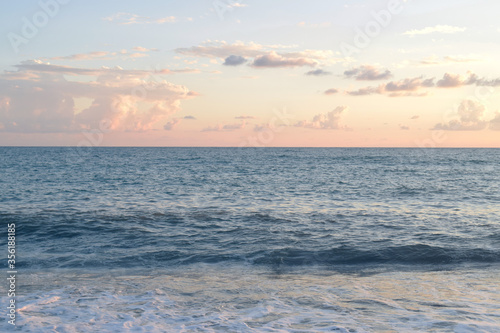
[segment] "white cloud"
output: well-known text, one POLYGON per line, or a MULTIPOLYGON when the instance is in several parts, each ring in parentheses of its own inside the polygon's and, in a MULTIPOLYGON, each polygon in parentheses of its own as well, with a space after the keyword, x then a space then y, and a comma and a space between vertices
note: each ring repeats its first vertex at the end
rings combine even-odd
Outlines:
POLYGON ((294 125, 297 127, 300 127, 316 129, 335 129, 333 130, 342 129, 348 129, 347 127, 341 124, 341 117, 342 113, 348 109, 346 106, 337 106, 334 110, 329 112, 325 114, 321 114, 315 115, 311 121, 300 121, 294 125))
POLYGON ((112 54, 110 52, 102 51, 94 51, 96 52, 83 53, 70 55, 70 56, 57 57, 49 58, 52 60, 83 60, 102 59, 112 54))
POLYGON ((436 124, 434 128, 436 130, 459 131, 476 131, 485 129, 488 125, 488 121, 482 120, 486 109, 482 103, 472 100, 468 99, 463 101, 462 101, 457 110, 458 119, 450 120, 449 122, 436 124))
POLYGON ((500 131, 500 112, 496 112, 495 115, 495 117, 491 120, 489 122, 489 127, 491 130, 500 131))
POLYGON ((313 63, 332 64, 343 61, 343 59, 336 57, 334 52, 330 50, 312 50, 308 49, 300 51, 288 52, 284 52, 285 49, 296 48, 296 45, 263 45, 252 42, 246 43, 240 41, 230 44, 224 41, 207 41, 197 46, 193 46, 188 48, 179 48, 175 50, 178 54, 194 57, 204 57, 212 59, 216 58, 225 59, 231 57, 255 58, 251 64, 255 67, 290 67, 306 65, 312 65, 313 63))
POLYGON ((442 58, 435 55, 432 55, 421 60, 415 63, 420 65, 427 66, 450 65, 448 64, 463 63, 476 62, 481 60, 481 57, 476 55, 469 56, 457 55, 444 56, 442 58))
POLYGON ((490 79, 480 77, 473 73, 470 73, 466 76, 450 73, 445 73, 441 79, 434 83, 434 78, 427 78, 421 77, 407 78, 397 81, 393 81, 377 86, 371 86, 362 88, 355 90, 346 91, 347 94, 353 96, 362 96, 376 94, 386 94, 390 97, 413 96, 421 97, 427 95, 429 91, 422 91, 422 89, 429 88, 458 88, 464 86, 470 85, 494 87, 500 86, 500 78, 490 79))
POLYGON ((316 66, 318 62, 314 59, 302 57, 286 57, 278 54, 274 51, 272 51, 267 54, 257 56, 252 63, 251 66, 257 68, 265 68, 288 67, 311 66, 311 67, 316 66))
POLYGON ((118 67, 112 69, 108 68, 95 69, 70 67, 53 65, 39 61, 30 61, 17 64, 18 72, 4 72, 0 77, 0 121, 3 125, 3 131, 27 132, 63 132, 96 129, 105 121, 111 130, 128 131, 143 131, 155 128, 180 109, 180 101, 197 95, 186 87, 168 82, 162 78, 160 74, 169 74, 168 69, 155 72, 138 70, 125 70, 118 67), (89 107, 82 110, 76 110, 74 98, 86 98, 92 101, 89 107), (84 80, 69 81, 64 75, 83 77, 84 80))
MULTIPOLYGON (((168 16, 156 18, 152 18, 147 16, 142 16, 135 14, 123 12, 120 12, 104 18, 105 21, 112 22, 123 25, 138 24, 155 24, 174 23, 180 20, 174 16, 168 16)), ((187 21, 191 21, 188 17, 187 21)))
POLYGON ((403 35, 407 35, 412 36, 436 33, 451 34, 465 31, 467 29, 464 27, 456 27, 448 25, 435 25, 437 26, 430 27, 426 27, 422 29, 415 29, 404 32, 403 35))

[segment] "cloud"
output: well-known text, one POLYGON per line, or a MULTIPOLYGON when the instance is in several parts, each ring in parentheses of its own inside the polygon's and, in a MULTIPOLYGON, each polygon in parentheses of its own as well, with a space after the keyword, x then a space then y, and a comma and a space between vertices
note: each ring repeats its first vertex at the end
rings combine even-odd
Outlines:
POLYGON ((196 117, 189 115, 187 116, 186 116, 182 119, 191 120, 196 120, 196 117))
POLYGON ((140 47, 135 47, 131 49, 139 52, 130 53, 124 49, 118 52, 98 51, 91 52, 85 53, 74 54, 67 56, 59 56, 48 58, 44 58, 41 60, 65 60, 78 61, 99 59, 100 60, 107 60, 115 58, 118 56, 122 58, 132 58, 148 57, 147 52, 153 51, 157 51, 157 49, 148 49, 140 47))
POLYGON ((230 44, 224 41, 217 41, 213 42, 209 41, 198 46, 194 46, 187 48, 179 48, 175 49, 176 53, 188 56, 215 58, 222 58, 224 59, 232 55, 237 54, 244 57, 255 57, 262 53, 266 48, 265 46, 251 42, 249 43, 237 42, 230 44))
POLYGON ((98 129, 106 122, 107 129, 121 131, 143 131, 155 128, 163 121, 179 110, 181 101, 193 97, 187 87, 167 82, 160 77, 160 73, 169 72, 161 70, 156 73, 148 71, 103 68, 99 69, 59 66, 37 61, 28 61, 17 65, 18 72, 3 72, 0 76, 0 115, 3 131, 24 132, 71 132, 98 129), (74 98, 84 98, 90 100, 90 105, 82 110, 76 109, 74 98), (68 80, 65 75, 78 77, 78 80, 68 80), (153 80, 150 79, 152 75, 156 75, 153 80))
POLYGON ((231 8, 239 8, 248 7, 248 4, 244 4, 236 2, 232 3, 228 3, 227 6, 231 8))
POLYGON ((437 56, 433 55, 433 56, 428 57, 414 63, 425 66, 437 66, 453 64, 460 63, 464 63, 477 62, 481 60, 479 56, 471 56, 455 55, 445 56, 441 58, 437 56))
POLYGON ((424 96, 428 93, 424 92, 418 92, 422 88, 434 87, 434 78, 429 79, 425 79, 421 77, 416 77, 414 78, 407 78, 397 81, 391 81, 385 84, 380 85, 375 87, 366 87, 353 91, 347 91, 346 94, 353 96, 362 96, 374 94, 386 94, 390 97, 415 96, 424 96))
POLYGON ((403 35, 407 35, 411 36, 428 34, 437 33, 449 34, 461 32, 465 31, 467 29, 464 27, 457 27, 446 25, 437 25, 433 27, 426 27, 420 30, 416 29, 410 30, 403 33, 403 35))
MULTIPOLYGON (((105 21, 112 22, 123 25, 138 24, 155 24, 174 23, 179 21, 179 19, 173 16, 169 16, 157 18, 153 18, 145 16, 142 16, 135 14, 123 12, 119 12, 108 17, 104 18, 105 21)), ((187 21, 191 21, 188 18, 187 21)))
MULTIPOLYGON (((251 42, 245 43, 240 41, 230 44, 224 41, 207 41, 197 46, 193 46, 188 48, 176 48, 175 52, 186 56, 197 57, 203 57, 212 59, 217 58, 225 59, 233 55, 237 55, 246 58, 254 58, 253 64, 257 65, 253 67, 259 67, 259 63, 266 64, 278 62, 279 66, 274 67, 294 67, 286 64, 300 64, 302 61, 304 65, 312 65, 319 62, 323 64, 333 64, 346 60, 341 58, 336 57, 334 52, 330 50, 306 50, 291 52, 285 52, 283 50, 298 46, 294 45, 263 45, 251 42)), ((264 67, 272 67, 274 66, 261 66, 264 67)))
POLYGON ((259 68, 269 68, 288 67, 292 67, 309 66, 313 67, 317 65, 317 61, 309 58, 301 57, 296 58, 294 57, 287 57, 277 54, 274 50, 265 55, 260 55, 255 58, 251 65, 252 67, 259 68))
POLYGON ((470 83, 467 79, 460 75, 456 74, 445 73, 442 79, 437 82, 437 86, 443 88, 449 88, 460 87, 467 84, 471 84, 470 83))
POLYGON ((489 122, 482 119, 484 115, 486 108, 482 103, 472 100, 468 99, 462 101, 458 108, 457 113, 459 118, 450 121, 446 123, 440 123, 435 125, 433 129, 435 130, 458 131, 476 131, 485 129, 489 122))
POLYGON ((129 55, 129 58, 138 58, 146 57, 150 56, 144 53, 133 53, 129 55))
POLYGON ((400 130, 410 130, 410 127, 403 125, 399 125, 400 130))
POLYGON ((486 86, 493 87, 500 86, 500 78, 493 79, 479 78, 476 74, 472 73, 468 76, 470 77, 465 82, 465 84, 474 84, 477 86, 486 86))
POLYGON ((409 119, 414 120, 419 119, 421 117, 419 115, 415 115, 413 116, 409 119))
POLYGON ((489 128, 492 130, 496 131, 500 131, 500 112, 496 112, 495 115, 495 117, 491 120, 489 122, 489 128))
POLYGON ((316 129, 331 129, 335 130, 340 129, 348 129, 347 127, 341 124, 341 117, 342 113, 348 109, 346 106, 339 106, 332 111, 325 114, 321 114, 315 115, 311 121, 300 121, 294 125, 297 127, 300 127, 316 129))
POLYGON ((306 73, 305 74, 305 75, 312 76, 323 76, 330 75, 333 73, 326 71, 325 71, 321 69, 316 69, 318 70, 313 70, 306 73))
POLYGON ((49 58, 52 60, 89 60, 103 58, 110 55, 110 52, 102 51, 96 51, 94 52, 84 53, 78 54, 74 54, 69 56, 57 57, 49 58))
POLYGON ((247 61, 248 60, 241 56, 231 55, 230 56, 226 58, 223 64, 223 65, 228 66, 236 66, 241 65, 247 62, 247 61))
POLYGON ((459 74, 445 73, 442 79, 437 82, 437 86, 441 88, 452 88, 464 86, 469 85, 484 86, 488 86, 493 87, 500 86, 500 78, 490 80, 485 78, 479 78, 475 73, 469 73, 469 77, 465 77, 459 74))
POLYGON ((423 87, 434 87, 434 78, 428 79, 424 79, 421 77, 416 77, 414 78, 408 78, 398 81, 392 81, 386 84, 384 89, 389 92, 400 91, 415 91, 423 87))
POLYGON ((135 46, 137 47, 133 47, 132 50, 139 52, 149 52, 153 51, 155 52, 160 51, 156 48, 154 48, 150 49, 139 46, 135 46))
POLYGON ((179 118, 175 118, 165 124, 164 127, 165 130, 173 130, 175 126, 177 126, 181 121, 181 119, 179 118))
POLYGON ((238 116, 234 118, 237 119, 244 119, 242 120, 247 119, 255 119, 257 118, 253 116, 243 115, 242 116, 238 116))
POLYGON ((407 78, 397 81, 393 81, 377 86, 372 86, 361 88, 357 90, 346 91, 346 94, 353 96, 361 96, 375 94, 387 94, 387 96, 391 97, 414 96, 419 97, 428 95, 429 91, 422 91, 422 89, 429 88, 456 88, 468 85, 485 86, 493 87, 500 86, 500 78, 493 79, 479 78, 475 73, 470 73, 466 76, 450 73, 445 73, 441 79, 434 83, 435 78, 426 78, 422 77, 407 78))
POLYGON ((237 130, 245 128, 246 123, 244 122, 237 124, 229 124, 223 125, 219 124, 211 127, 210 126, 203 129, 202 131, 205 132, 213 132, 213 131, 217 132, 230 131, 237 130))
POLYGON ((354 78, 360 81, 367 80, 365 81, 379 80, 388 79, 392 77, 392 73, 388 70, 384 70, 370 65, 364 65, 362 66, 345 71, 344 74, 347 78, 354 78))
MULTIPOLYGON (((199 72, 199 70, 187 68, 174 70, 164 69, 150 71, 148 70, 125 70, 117 65, 115 68, 104 67, 97 69, 79 68, 67 66, 53 65, 49 63, 45 63, 39 60, 31 60, 29 61, 24 61, 17 65, 12 66, 22 71, 21 73, 40 73, 44 72, 49 73, 56 73, 74 76, 79 75, 99 76, 103 74, 108 75, 133 76, 144 77, 154 75, 162 75, 178 73, 182 73, 199 72)), ((11 75, 13 72, 5 72, 4 75, 11 75)))
POLYGON ((339 92, 338 89, 332 88, 330 89, 329 89, 325 91, 324 90, 324 94, 328 95, 332 95, 337 93, 339 92))
POLYGON ((380 87, 367 87, 361 88, 357 90, 351 91, 346 91, 347 94, 353 96, 363 96, 375 94, 382 94, 383 92, 383 86, 378 86, 380 87))
POLYGON ((305 28, 326 28, 331 26, 331 24, 330 22, 314 23, 309 23, 309 24, 303 21, 297 24, 297 26, 305 28))

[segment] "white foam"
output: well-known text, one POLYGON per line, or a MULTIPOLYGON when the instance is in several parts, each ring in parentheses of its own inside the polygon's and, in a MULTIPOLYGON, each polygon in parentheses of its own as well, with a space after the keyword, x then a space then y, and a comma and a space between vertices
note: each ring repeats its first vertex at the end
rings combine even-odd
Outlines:
MULTIPOLYGON (((90 274, 73 271, 25 272, 20 286, 18 325, 22 332, 225 332, 349 332, 404 331, 424 332, 431 330, 462 332, 500 332, 500 299, 498 271, 438 272, 401 272, 359 276, 317 271, 312 274, 305 271, 279 275, 249 267, 239 266, 199 265, 148 274, 133 272, 114 272, 90 274)), ((2 309, 6 304, 5 296, 2 300, 2 309)))

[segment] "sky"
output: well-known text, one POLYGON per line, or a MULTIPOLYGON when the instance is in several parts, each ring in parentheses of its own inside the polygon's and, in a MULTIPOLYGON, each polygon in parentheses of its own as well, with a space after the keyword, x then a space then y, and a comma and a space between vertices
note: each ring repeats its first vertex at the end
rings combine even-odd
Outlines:
POLYGON ((308 0, 222 0, 162 1, 28 0, 3 2, 0 20, 0 146, 175 146, 292 147, 500 147, 500 24, 498 17, 500 2, 492 0, 308 0))

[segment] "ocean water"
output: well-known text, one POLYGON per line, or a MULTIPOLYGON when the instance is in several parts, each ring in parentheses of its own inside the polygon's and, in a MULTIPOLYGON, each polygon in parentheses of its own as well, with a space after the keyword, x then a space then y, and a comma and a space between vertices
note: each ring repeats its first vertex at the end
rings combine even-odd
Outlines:
MULTIPOLYGON (((28 332, 500 332, 500 149, 381 149, 241 148, 34 148, 0 147, 0 248, 3 252, 0 268, 7 275, 7 224, 16 223, 17 272, 16 301, 18 307, 16 331, 28 332)), ((7 322, 7 283, 0 283, 0 329, 13 330, 7 322)))

